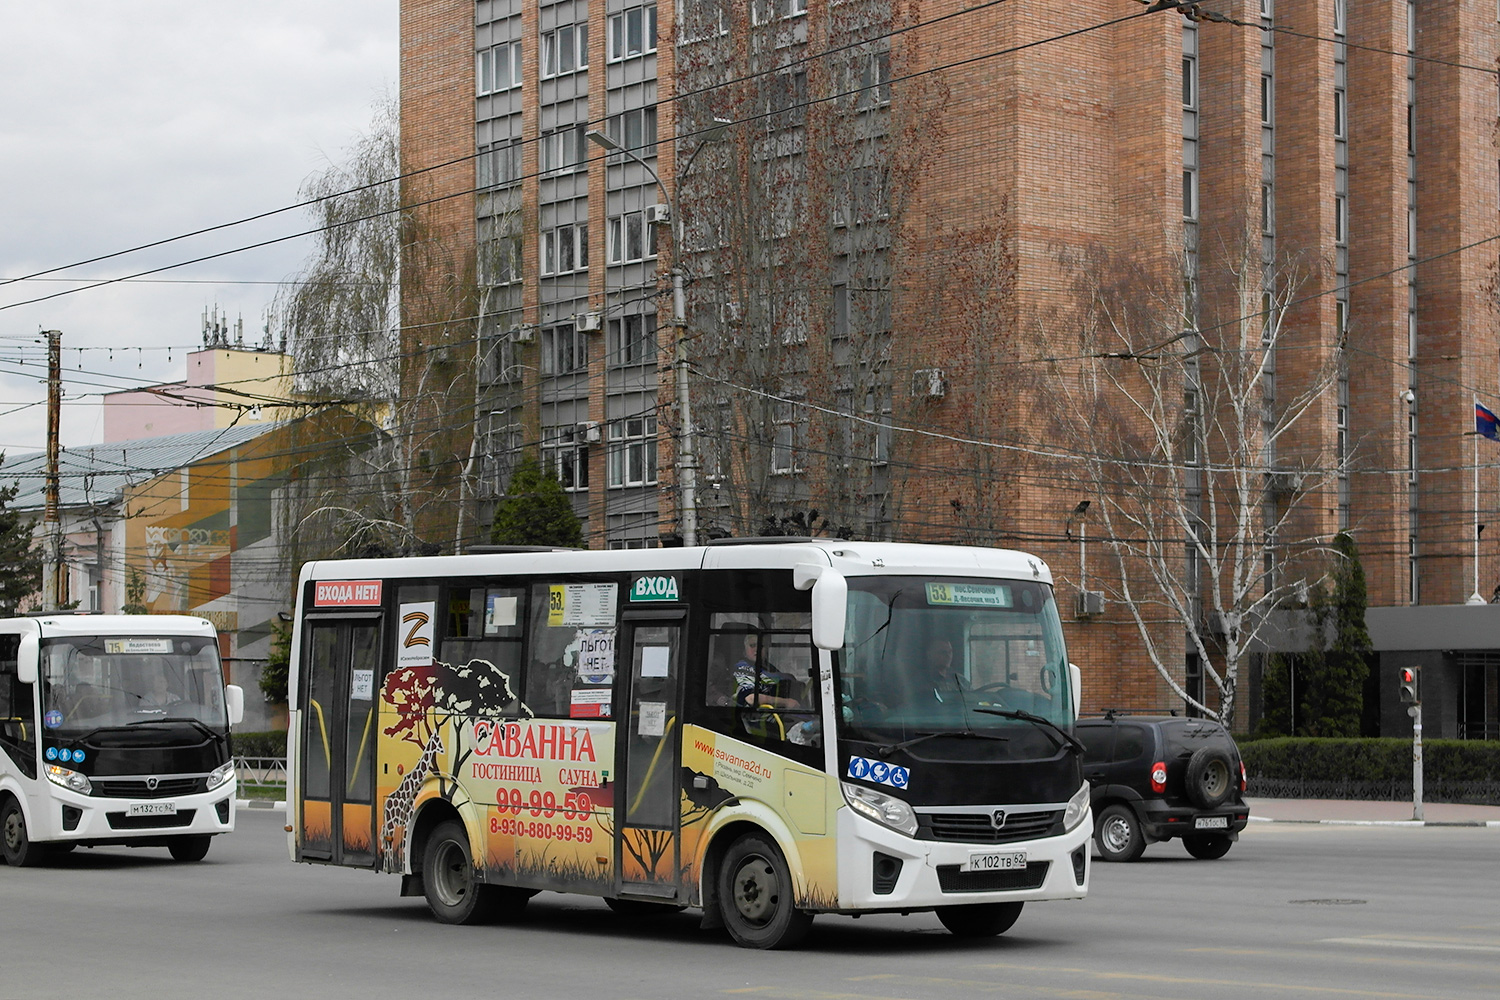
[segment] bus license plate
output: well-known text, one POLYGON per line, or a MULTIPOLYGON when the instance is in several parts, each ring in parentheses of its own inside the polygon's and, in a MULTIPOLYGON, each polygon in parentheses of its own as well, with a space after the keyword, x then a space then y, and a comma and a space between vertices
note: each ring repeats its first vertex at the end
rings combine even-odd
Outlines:
POLYGON ((971 852, 967 863, 960 867, 962 871, 987 871, 1024 870, 1027 866, 1027 852, 971 852))
POLYGON ((127 807, 126 816, 131 817, 158 816, 172 816, 177 814, 177 805, 173 802, 153 802, 149 803, 133 803, 127 807))
POLYGON ((1194 825, 1194 829, 1227 829, 1228 825, 1228 817, 1218 816, 1220 817, 1201 817, 1195 818, 1194 825))

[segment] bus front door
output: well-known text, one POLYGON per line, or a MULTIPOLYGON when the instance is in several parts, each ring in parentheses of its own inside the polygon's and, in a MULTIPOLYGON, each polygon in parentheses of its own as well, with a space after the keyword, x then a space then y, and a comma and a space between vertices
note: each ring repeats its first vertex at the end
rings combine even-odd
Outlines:
POLYGON ((303 672, 301 752, 303 756, 298 860, 318 860, 365 868, 374 865, 373 774, 377 719, 374 698, 378 675, 380 623, 377 617, 349 620, 307 620, 304 646, 308 651, 303 672))
POLYGON ((681 653, 684 618, 625 612, 617 661, 629 665, 622 738, 618 741, 616 814, 618 891, 623 895, 667 901, 682 899, 679 833, 680 813, 680 731, 678 706, 681 653))

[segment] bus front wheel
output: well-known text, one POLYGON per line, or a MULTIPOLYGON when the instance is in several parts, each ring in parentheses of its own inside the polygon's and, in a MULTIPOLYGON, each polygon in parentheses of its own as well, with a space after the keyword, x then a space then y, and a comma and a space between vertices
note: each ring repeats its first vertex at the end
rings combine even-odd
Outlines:
POLYGON ((176 836, 169 842, 168 847, 171 857, 178 862, 194 862, 201 861, 207 855, 211 841, 211 837, 207 835, 176 836))
POLYGON ((780 850, 766 836, 748 833, 734 841, 727 850, 719 869, 718 899, 724 923, 734 940, 743 947, 769 949, 794 947, 805 937, 812 923, 812 914, 797 909, 789 868, 780 850))
POLYGON ((1023 902, 993 903, 938 907, 936 913, 943 926, 956 936, 963 938, 974 938, 991 937, 1002 934, 1014 925, 1024 906, 1023 902))
POLYGON ((13 799, 7 799, 0 811, 0 852, 9 866, 24 867, 38 864, 45 852, 45 847, 30 840, 24 816, 19 803, 13 799))

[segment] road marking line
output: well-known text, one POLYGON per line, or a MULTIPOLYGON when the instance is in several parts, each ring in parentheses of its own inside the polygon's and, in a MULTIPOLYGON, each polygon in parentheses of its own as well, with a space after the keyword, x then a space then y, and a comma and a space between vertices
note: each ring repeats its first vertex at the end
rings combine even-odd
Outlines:
POLYGON ((1340 944, 1371 947, 1385 947, 1423 950, 1432 949, 1500 953, 1500 945, 1469 944, 1436 940, 1432 941, 1392 938, 1331 938, 1320 940, 1325 944, 1340 944))

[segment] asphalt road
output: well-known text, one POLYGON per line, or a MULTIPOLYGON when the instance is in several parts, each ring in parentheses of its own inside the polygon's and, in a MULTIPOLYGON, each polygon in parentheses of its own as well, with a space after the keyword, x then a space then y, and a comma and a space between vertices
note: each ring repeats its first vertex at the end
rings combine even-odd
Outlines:
POLYGON ((395 877, 288 863, 280 811, 241 811, 237 833, 218 839, 202 864, 174 864, 163 849, 79 849, 51 868, 0 869, 0 998, 358 997, 571 998, 748 996, 872 1000, 964 997, 1179 998, 1493 998, 1500 989, 1500 829, 1353 827, 1255 823, 1225 859, 1195 862, 1176 844, 1155 845, 1134 865, 1096 865, 1090 899, 1029 906, 1007 936, 978 944, 954 939, 930 915, 819 918, 807 945, 795 953, 764 953, 739 950, 718 932, 702 932, 691 912, 653 920, 621 919, 595 900, 544 893, 533 899, 526 924, 508 927, 453 928, 434 923, 421 900, 398 898, 395 877))

